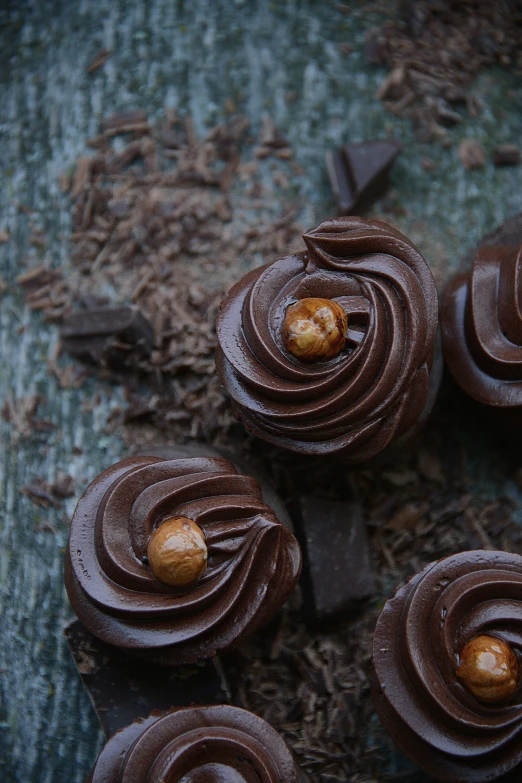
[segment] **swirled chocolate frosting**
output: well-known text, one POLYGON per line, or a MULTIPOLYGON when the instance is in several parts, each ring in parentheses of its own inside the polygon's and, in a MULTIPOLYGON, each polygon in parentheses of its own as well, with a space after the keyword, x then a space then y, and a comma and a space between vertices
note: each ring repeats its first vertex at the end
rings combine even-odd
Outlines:
POLYGON ((242 709, 230 706, 185 708, 161 714, 153 714, 147 719, 137 721, 113 736, 103 749, 89 778, 87 783, 303 783, 305 779, 299 771, 289 750, 277 732, 261 718, 242 709))
POLYGON ((201 458, 166 460, 152 457, 137 457, 124 460, 99 475, 87 488, 74 513, 66 559, 65 582, 70 601, 78 617, 93 634, 106 642, 129 650, 159 664, 187 663, 214 655, 261 625, 279 609, 292 591, 300 574, 301 556, 297 541, 262 501, 260 487, 255 479, 239 474, 229 460, 201 458), (192 583, 184 587, 173 587, 156 580, 147 563, 147 545, 152 533, 165 519, 178 516, 192 519, 203 531, 208 551, 207 569, 192 583))
POLYGON ((224 301, 217 322, 218 343, 217 364, 219 378, 234 401, 239 416, 253 433, 283 448, 307 454, 335 454, 356 463, 380 452, 391 440, 407 432, 416 423, 426 404, 429 378, 437 326, 437 295, 431 272, 418 250, 400 233, 383 222, 351 217, 329 220, 303 235, 307 250, 252 271, 233 287, 224 301), (345 348, 335 357, 311 363, 300 360, 286 350, 282 327, 287 308, 299 299, 327 298, 339 303, 348 315, 348 330, 345 348))
POLYGON ((453 279, 445 291, 441 312, 441 322, 444 356, 450 372, 465 392, 481 403, 501 408, 513 408, 522 407, 522 247, 485 246, 480 249, 475 259, 472 270, 453 279))
POLYGON ((387 602, 377 623, 373 644, 374 700, 382 722, 396 742, 413 761, 437 778, 454 783, 478 783, 495 779, 518 765, 522 759, 522 695, 519 688, 511 698, 498 704, 482 703, 456 676, 460 653, 468 642, 484 635, 499 639, 509 644, 519 658, 522 651, 522 556, 502 552, 478 550, 453 555, 428 566, 387 602))

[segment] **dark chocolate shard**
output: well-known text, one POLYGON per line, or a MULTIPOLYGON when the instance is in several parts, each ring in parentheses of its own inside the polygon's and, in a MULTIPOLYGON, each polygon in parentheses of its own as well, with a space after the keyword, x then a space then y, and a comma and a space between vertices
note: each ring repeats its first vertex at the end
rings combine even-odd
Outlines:
POLYGON ((379 140, 346 145, 339 150, 327 152, 326 160, 332 189, 337 199, 339 208, 339 214, 359 214, 365 211, 385 192, 389 185, 389 176, 392 165, 401 148, 400 142, 394 140, 379 140))
POLYGON ((326 163, 332 190, 337 201, 339 214, 350 214, 354 209, 357 199, 351 175, 346 166, 343 154, 338 150, 326 152, 326 163))
POLYGON ((372 571, 369 543, 360 507, 353 503, 325 500, 305 496, 296 501, 294 517, 297 528, 297 534, 303 547, 304 563, 302 583, 305 610, 309 620, 329 620, 341 614, 353 611, 361 601, 371 596, 375 590, 375 580, 372 571))
POLYGON ((118 649, 102 642, 95 637, 77 620, 65 628, 65 635, 79 673, 88 692, 104 734, 108 737, 137 719, 147 717, 153 709, 166 710, 174 707, 189 706, 195 704, 223 704, 228 700, 219 672, 220 668, 218 659, 200 664, 173 668, 159 667, 130 658, 118 649))
POLYGON ((521 163, 522 157, 520 149, 516 145, 510 144, 498 145, 493 151, 493 162, 495 166, 506 166, 517 165, 521 163))
POLYGON ((62 345, 68 353, 85 362, 100 365, 118 371, 135 368, 140 359, 150 354, 153 346, 154 335, 152 327, 140 311, 134 306, 95 308, 74 312, 65 318, 61 330, 62 345))
POLYGON ((131 109, 118 112, 103 118, 101 124, 102 133, 108 133, 113 134, 117 132, 125 132, 126 130, 135 126, 146 126, 148 117, 146 112, 140 109, 131 109))

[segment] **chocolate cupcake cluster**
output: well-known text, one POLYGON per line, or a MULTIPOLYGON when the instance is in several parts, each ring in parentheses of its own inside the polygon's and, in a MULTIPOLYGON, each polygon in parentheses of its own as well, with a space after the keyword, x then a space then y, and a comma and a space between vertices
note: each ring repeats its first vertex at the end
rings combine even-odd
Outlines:
POLYGON ((437 778, 454 783, 479 783, 497 778, 522 762, 522 695, 520 687, 519 661, 522 653, 522 557, 504 552, 472 551, 453 555, 429 566, 416 576, 386 604, 377 624, 373 642, 374 700, 383 723, 397 743, 418 765, 437 778))
POLYGON ((101 753, 87 783, 160 783, 167 781, 182 781, 186 783, 278 783, 305 783, 287 747, 276 731, 260 718, 239 708, 228 706, 216 706, 181 709, 161 714, 153 714, 147 719, 135 722, 112 737, 101 753))
POLYGON ((451 373, 465 392, 480 403, 493 407, 513 410, 522 407, 522 246, 485 246, 480 249, 470 271, 456 277, 449 285, 444 296, 441 314, 441 320, 445 359, 451 373))
MULTIPOLYGON (((438 379, 432 370, 438 321, 437 296, 431 272, 419 252, 401 233, 381 222, 349 217, 327 221, 303 235, 306 250, 250 272, 228 293, 218 318, 217 370, 240 418, 251 432, 277 446, 308 455, 335 455, 353 463, 369 459, 422 422, 433 403, 438 379)), ((192 663, 227 648, 267 621, 285 602, 300 575, 301 559, 297 542, 262 499, 259 485, 222 458, 166 459, 143 457, 127 459, 104 472, 88 487, 75 512, 66 562, 66 587, 79 619, 100 639, 158 664, 192 663)), ((426 567, 387 602, 376 626, 373 649, 373 692, 378 714, 398 745, 425 771, 450 783, 484 783, 511 771, 522 762, 522 557, 501 552, 477 551, 457 554, 426 567)), ((304 780, 281 738, 263 720, 236 708, 219 706, 181 709, 134 723, 110 739, 91 774, 90 783, 184 781, 290 783, 304 780)), ((522 405, 522 247, 481 248, 470 273, 457 277, 447 289, 441 316, 445 355, 450 370, 465 391, 484 405, 518 410, 522 405)))
POLYGON ((250 272, 228 293, 217 321, 218 342, 217 367, 222 383, 234 401, 239 416, 251 432, 274 444, 301 453, 317 455, 335 454, 356 463, 371 457, 386 447, 391 441, 409 431, 422 414, 428 398, 429 376, 437 327, 437 296, 431 272, 419 252, 403 235, 383 222, 347 217, 324 222, 303 236, 307 250, 250 272))
POLYGON ((266 622, 282 605, 294 588, 300 572, 301 560, 299 547, 291 532, 282 525, 263 501, 257 480, 239 474, 228 460, 199 458, 170 460, 148 457, 137 457, 124 460, 97 476, 80 499, 73 518, 67 555, 65 581, 70 601, 78 617, 96 637, 160 664, 188 663, 214 655, 266 622), (160 564, 170 567, 172 551, 181 550, 178 573, 183 579, 172 582, 158 566, 153 570, 151 543, 159 531, 162 538, 159 550, 160 564))

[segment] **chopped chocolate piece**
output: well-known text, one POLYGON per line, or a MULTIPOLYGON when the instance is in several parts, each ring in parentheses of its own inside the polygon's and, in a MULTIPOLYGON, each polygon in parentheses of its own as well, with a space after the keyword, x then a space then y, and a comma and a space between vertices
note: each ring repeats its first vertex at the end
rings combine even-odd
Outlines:
POLYGON ((401 148, 400 142, 393 140, 382 140, 346 145, 339 150, 326 152, 326 161, 332 189, 338 201, 340 214, 360 214, 369 208, 388 188, 391 167, 401 148))
POLYGON ((193 704, 221 704, 227 700, 217 668, 212 662, 190 666, 180 666, 173 669, 166 669, 130 659, 121 651, 98 640, 77 620, 65 628, 65 635, 79 673, 90 697, 105 735, 109 737, 138 718, 147 717, 153 709, 165 710, 174 707, 189 706, 193 704))
POLYGON ((105 48, 101 48, 97 53, 87 67, 86 70, 87 73, 93 73, 99 69, 100 67, 104 65, 111 55, 111 51, 105 48))
POLYGON ((506 145, 501 145, 495 148, 493 152, 493 161, 495 166, 500 166, 519 165, 522 159, 520 150, 515 144, 504 144, 506 145))
POLYGON ((61 270, 49 269, 43 266, 39 266, 19 275, 16 279, 16 283, 23 288, 26 295, 30 294, 34 291, 51 284, 57 280, 61 279, 62 275, 61 270))
POLYGON ((304 495, 295 505, 295 518, 298 534, 304 550, 303 590, 305 610, 311 620, 325 620, 354 609, 360 601, 372 595, 376 587, 371 568, 370 553, 366 530, 360 507, 353 503, 325 500, 304 495))
POLYGON ((461 162, 465 169, 470 169, 483 167, 485 164, 485 154, 484 149, 478 141, 474 139, 465 139, 459 144, 458 152, 461 162))
POLYGON ((61 498, 69 498, 75 496, 75 485, 76 483, 74 477, 59 470, 55 480, 51 487, 54 494, 61 498))
POLYGON ((117 133, 123 133, 136 127, 146 129, 148 117, 145 111, 137 109, 118 112, 103 118, 101 125, 102 133, 106 133, 110 135, 117 133))
POLYGON ((120 371, 133 368, 139 359, 150 354, 153 344, 153 328, 138 309, 132 305, 112 308, 96 308, 72 313, 64 319, 61 334, 64 349, 72 355, 88 363, 96 364, 120 371))

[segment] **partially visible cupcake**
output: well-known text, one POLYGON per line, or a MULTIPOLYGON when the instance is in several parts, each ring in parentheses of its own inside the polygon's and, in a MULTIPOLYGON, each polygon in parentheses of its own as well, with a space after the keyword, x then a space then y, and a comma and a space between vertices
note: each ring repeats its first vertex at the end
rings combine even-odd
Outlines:
POLYGON ((309 455, 335 455, 354 463, 373 457, 390 443, 413 429, 434 401, 429 392, 437 326, 437 296, 432 274, 420 253, 403 235, 383 222, 352 217, 329 220, 303 235, 307 250, 252 271, 229 291, 217 320, 218 347, 217 368, 222 384, 231 396, 238 415, 252 433, 282 448, 309 455))
POLYGON ((510 246, 484 246, 479 249, 471 270, 454 278, 447 287, 443 298, 441 318, 444 358, 451 373, 461 388, 476 401, 493 409, 499 409, 511 415, 512 420, 522 424, 522 245, 518 247, 510 246))
POLYGON ((71 604, 82 623, 98 638, 159 665, 185 664, 206 658, 234 644, 267 621, 279 610, 295 587, 301 568, 301 553, 295 538, 263 501, 257 480, 238 473, 228 459, 202 458, 165 460, 153 457, 134 457, 116 464, 98 476, 88 487, 74 512, 65 568, 65 583, 71 604))
POLYGON ((262 719, 242 709, 230 706, 205 706, 179 709, 164 713, 154 713, 147 719, 136 721, 113 736, 104 747, 86 783, 163 783, 167 781, 189 783, 306 783, 307 779, 296 765, 291 753, 278 733, 262 719))
POLYGON ((448 557, 430 565, 414 577, 387 602, 377 623, 373 643, 373 694, 376 708, 385 727, 399 746, 416 764, 435 777, 453 783, 479 783, 496 779, 516 768, 522 761, 522 699, 520 670, 522 650, 522 556, 494 551, 469 551, 448 557))

